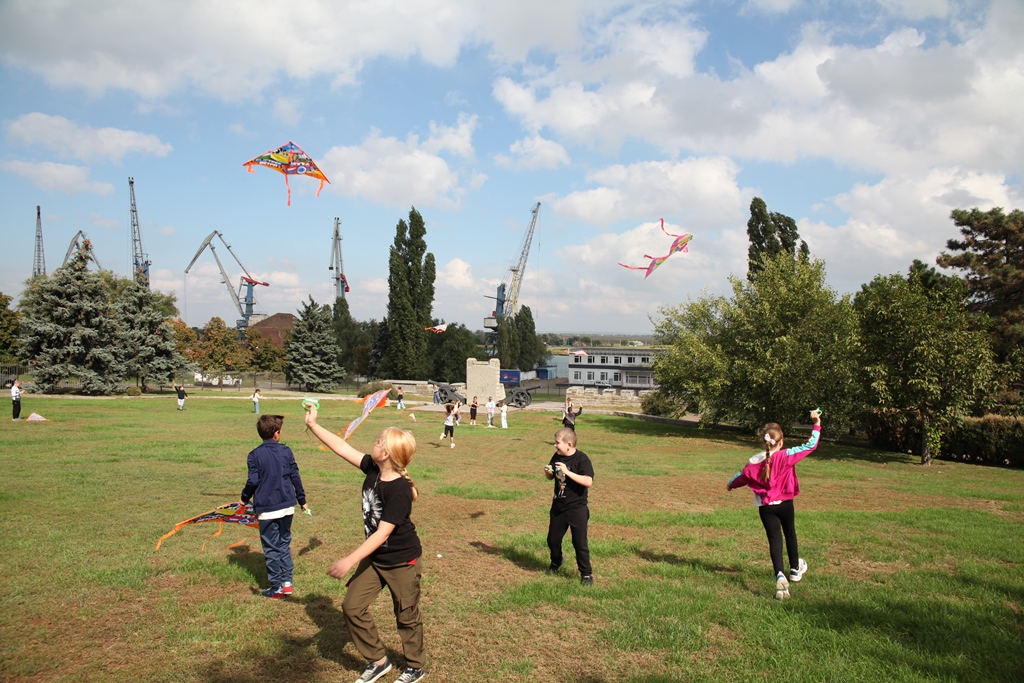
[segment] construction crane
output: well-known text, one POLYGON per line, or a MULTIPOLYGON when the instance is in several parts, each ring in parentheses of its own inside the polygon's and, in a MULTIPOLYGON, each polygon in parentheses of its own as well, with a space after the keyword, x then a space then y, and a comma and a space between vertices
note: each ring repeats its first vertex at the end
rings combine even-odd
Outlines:
POLYGON ((42 276, 46 277, 46 272, 41 219, 41 207, 37 204, 37 216, 35 238, 35 244, 33 270, 33 277, 42 276))
POLYGON ((135 197, 133 178, 129 177, 131 233, 134 272, 133 276, 135 280, 148 289, 150 285, 149 267, 151 263, 143 250, 135 197))
POLYGON ((335 272, 332 278, 335 284, 336 300, 339 298, 345 298, 345 294, 351 290, 343 271, 340 226, 340 218, 335 217, 332 247, 331 264, 328 269, 335 272))
MULTIPOLYGON (((62 264, 62 266, 67 264, 73 254, 79 250, 88 239, 86 234, 81 230, 79 230, 72 239, 70 243, 62 264)), ((98 270, 102 270, 102 267, 95 255, 94 250, 90 255, 98 270)))
POLYGON ((519 295, 532 240, 536 226, 541 203, 538 201, 531 211, 532 217, 520 248, 518 260, 511 265, 504 279, 498 286, 495 298, 496 303, 493 315, 484 319, 484 326, 487 331, 485 348, 489 355, 493 356, 497 354, 497 329, 500 319, 511 319, 517 312, 519 295))
POLYGON ((206 237, 188 266, 184 271, 186 275, 204 250, 209 247, 214 257, 229 293, 241 317, 236 322, 236 327, 240 330, 248 327, 250 319, 253 315, 254 301, 253 290, 256 285, 269 286, 269 283, 253 279, 248 271, 235 254, 220 232, 215 230, 206 237), (230 279, 217 255, 215 246, 212 240, 218 236, 244 273, 240 278, 238 291, 233 290, 230 284, 230 279), (244 287, 245 295, 241 295, 244 287))

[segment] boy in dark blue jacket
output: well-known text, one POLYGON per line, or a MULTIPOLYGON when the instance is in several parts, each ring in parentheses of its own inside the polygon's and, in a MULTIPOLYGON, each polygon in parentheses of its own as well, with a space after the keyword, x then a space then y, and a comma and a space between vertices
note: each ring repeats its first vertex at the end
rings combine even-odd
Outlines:
POLYGON ((248 478, 241 495, 241 501, 246 504, 252 498, 254 513, 258 515, 261 540, 265 556, 270 587, 261 593, 265 597, 282 598, 292 593, 293 563, 290 547, 292 522, 296 503, 307 511, 306 500, 298 468, 290 448, 280 443, 283 416, 263 414, 257 421, 257 430, 264 443, 247 454, 248 478))

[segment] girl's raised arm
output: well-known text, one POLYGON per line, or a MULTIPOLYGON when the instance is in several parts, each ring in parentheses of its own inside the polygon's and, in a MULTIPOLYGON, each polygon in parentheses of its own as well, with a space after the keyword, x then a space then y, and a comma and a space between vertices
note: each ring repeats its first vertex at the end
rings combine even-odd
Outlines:
POLYGON ((317 411, 315 407, 308 407, 305 416, 305 423, 308 429, 325 445, 338 455, 356 467, 360 467, 364 454, 353 447, 339 436, 317 424, 317 411))

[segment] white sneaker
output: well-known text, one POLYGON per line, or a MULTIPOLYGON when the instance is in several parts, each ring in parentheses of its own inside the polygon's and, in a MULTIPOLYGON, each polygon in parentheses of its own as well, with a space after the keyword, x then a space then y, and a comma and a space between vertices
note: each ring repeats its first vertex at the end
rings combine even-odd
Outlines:
POLYGON ((804 574, 808 568, 806 561, 803 558, 799 558, 798 567, 790 569, 789 580, 791 582, 797 582, 801 581, 804 574))
POLYGON ((785 576, 782 572, 778 572, 776 580, 776 599, 781 600, 789 599, 791 596, 789 592, 789 583, 785 576))
POLYGON ((454 449, 456 444, 452 443, 450 444, 450 448, 454 449))

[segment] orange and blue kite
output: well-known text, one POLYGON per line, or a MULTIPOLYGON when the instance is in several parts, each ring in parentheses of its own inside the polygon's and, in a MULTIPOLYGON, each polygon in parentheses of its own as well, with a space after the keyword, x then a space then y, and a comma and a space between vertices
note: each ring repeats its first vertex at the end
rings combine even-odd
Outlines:
POLYGON ((299 175, 308 176, 320 180, 320 184, 315 195, 319 196, 325 182, 330 182, 314 161, 297 145, 291 141, 284 145, 278 148, 267 152, 248 161, 243 164, 250 173, 254 172, 253 165, 264 166, 276 170, 284 175, 288 194, 288 203, 289 207, 291 194, 288 175, 299 175))
POLYGON ((692 238, 692 234, 688 233, 677 235, 667 232, 664 227, 664 220, 662 217, 661 222, 661 229, 666 235, 677 238, 673 242, 667 254, 663 256, 652 256, 645 254, 644 258, 651 259, 650 263, 645 266, 632 266, 624 264, 620 262, 619 265, 625 268, 636 270, 645 270, 645 279, 649 276, 672 255, 679 252, 688 252, 688 243, 692 238))
MULTIPOLYGON (((221 506, 197 516, 178 523, 173 529, 158 540, 155 550, 159 550, 163 541, 176 533, 183 527, 187 525, 208 522, 217 522, 219 526, 217 531, 210 538, 219 536, 223 530, 224 523, 233 523, 255 528, 259 527, 258 515, 253 511, 252 503, 243 503, 239 500, 221 506)), ((205 541, 202 547, 205 548, 205 541)))

